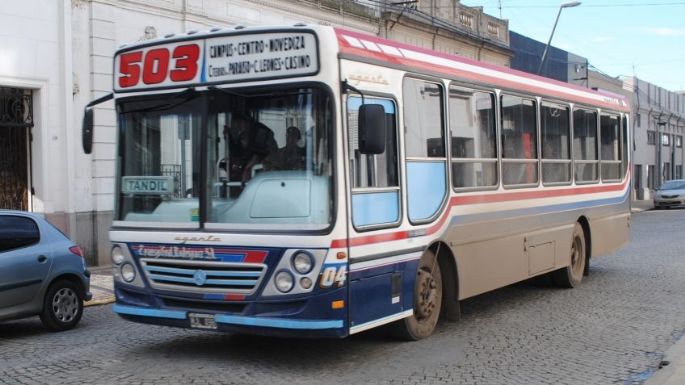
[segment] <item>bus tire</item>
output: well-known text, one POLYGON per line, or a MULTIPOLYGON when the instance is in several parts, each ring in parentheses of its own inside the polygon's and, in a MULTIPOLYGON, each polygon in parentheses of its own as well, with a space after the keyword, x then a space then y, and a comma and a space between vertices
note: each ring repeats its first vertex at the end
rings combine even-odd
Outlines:
POLYGON ((552 279, 557 286, 568 288, 572 288, 578 286, 581 282, 584 275, 587 258, 586 253, 586 239, 584 231, 580 223, 576 222, 575 226, 573 230, 572 241, 570 251, 570 265, 561 269, 554 271, 552 275, 552 279))
POLYGON ((395 323, 395 333, 400 339, 411 341, 419 340, 430 336, 433 332, 436 326, 441 312, 443 293, 443 285, 441 271, 436 255, 432 250, 426 250, 420 259, 415 282, 413 305, 413 314, 395 323))

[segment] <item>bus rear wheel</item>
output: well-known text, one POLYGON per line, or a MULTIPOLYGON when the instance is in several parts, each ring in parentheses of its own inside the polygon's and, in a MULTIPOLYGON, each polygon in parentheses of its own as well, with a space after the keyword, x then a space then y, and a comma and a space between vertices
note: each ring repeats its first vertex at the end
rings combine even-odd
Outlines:
POLYGON ((413 305, 413 314, 399 321, 394 325, 396 333, 399 337, 405 340, 419 340, 430 336, 433 332, 437 324, 442 307, 443 287, 442 277, 440 267, 436 256, 434 252, 430 250, 426 250, 420 260, 415 281, 413 305))
POLYGON ((555 284, 561 287, 570 288, 576 287, 581 283, 584 273, 587 256, 586 255, 586 243, 584 231, 580 223, 576 223, 573 232, 572 241, 570 251, 570 265, 566 267, 553 272, 552 277, 555 284))

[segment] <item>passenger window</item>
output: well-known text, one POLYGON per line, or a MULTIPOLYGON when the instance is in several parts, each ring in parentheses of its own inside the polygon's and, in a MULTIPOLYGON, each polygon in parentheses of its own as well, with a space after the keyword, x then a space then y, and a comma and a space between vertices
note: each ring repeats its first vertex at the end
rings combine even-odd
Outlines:
POLYGON ((502 172, 503 184, 511 186, 537 184, 538 180, 536 122, 536 102, 532 99, 509 95, 503 95, 501 99, 502 153, 502 172))
POLYGON ((564 105, 545 102, 542 102, 540 116, 541 120, 542 164, 542 179, 544 184, 561 183, 569 183, 571 179, 570 133, 570 109, 564 105))
POLYGON ((449 115, 451 135, 451 155, 452 183, 454 188, 467 188, 496 186, 498 181, 495 116, 494 103, 494 94, 452 86, 449 90, 449 115))
MULTIPOLYGON (((627 114, 622 117, 622 163, 621 178, 625 175, 628 165, 628 150, 629 146, 628 141, 628 116, 627 114)), ((682 137, 678 137, 681 141, 682 141, 682 137)))
POLYGON ((40 234, 37 224, 31 219, 25 217, 15 216, 0 216, 0 252, 3 252, 25 247, 38 243, 40 239, 40 234))
POLYGON ((574 137, 573 142, 575 166, 575 178, 576 182, 585 183, 590 183, 598 181, 598 166, 597 143, 597 114, 595 111, 576 109, 573 116, 574 122, 574 137))
POLYGON ((406 158, 445 158, 445 142, 443 134, 442 109, 442 98, 443 90, 440 85, 434 83, 408 78, 403 82, 404 112, 404 123, 406 158))
POLYGON ((405 78, 403 84, 403 92, 404 104, 403 110, 406 157, 406 181, 407 211, 409 219, 412 224, 434 220, 447 196, 449 189, 448 185, 444 117, 444 89, 440 84, 416 79, 405 78))
POLYGON ((601 140, 601 174, 602 180, 611 180, 615 181, 620 180, 621 166, 620 135, 619 116, 611 114, 601 114, 600 118, 601 140))

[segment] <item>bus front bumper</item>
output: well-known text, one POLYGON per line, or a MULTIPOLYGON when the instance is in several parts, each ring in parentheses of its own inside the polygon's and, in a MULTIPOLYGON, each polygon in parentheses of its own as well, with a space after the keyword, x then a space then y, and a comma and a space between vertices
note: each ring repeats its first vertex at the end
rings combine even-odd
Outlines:
MULTIPOLYGON (((286 318, 245 316, 230 314, 211 314, 216 324, 216 331, 288 337, 342 338, 348 335, 343 320, 292 319, 286 318)), ((124 318, 136 322, 187 328, 192 327, 188 311, 142 307, 114 304, 113 311, 124 318)))

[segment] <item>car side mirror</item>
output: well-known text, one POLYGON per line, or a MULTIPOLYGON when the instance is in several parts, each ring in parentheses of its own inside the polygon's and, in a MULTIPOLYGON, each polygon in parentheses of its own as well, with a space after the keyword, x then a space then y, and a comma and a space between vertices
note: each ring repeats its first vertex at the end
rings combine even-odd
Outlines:
POLYGON ((386 118, 384 106, 376 104, 364 104, 359 107, 358 118, 358 129, 359 151, 363 154, 380 154, 385 151, 386 135, 386 118))
POLYGON ((85 154, 91 154, 92 150, 93 140, 93 109, 86 107, 82 123, 82 144, 83 150, 85 154))

